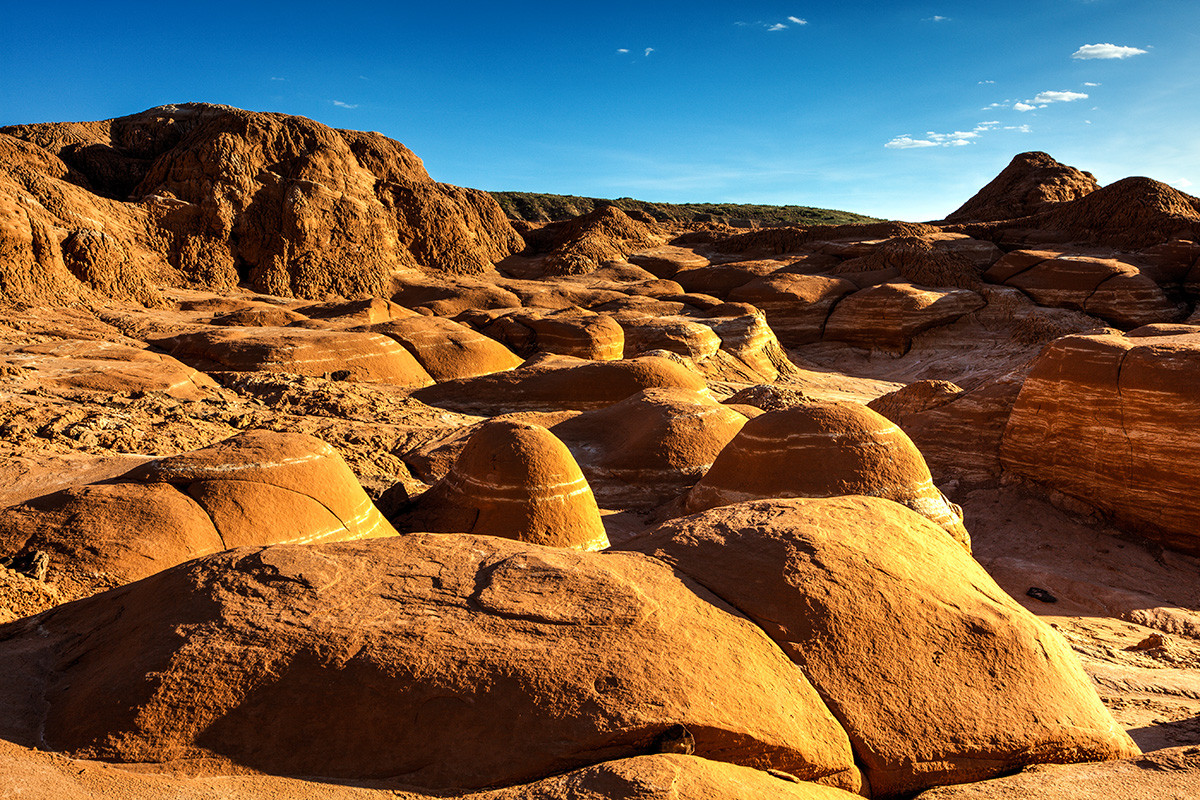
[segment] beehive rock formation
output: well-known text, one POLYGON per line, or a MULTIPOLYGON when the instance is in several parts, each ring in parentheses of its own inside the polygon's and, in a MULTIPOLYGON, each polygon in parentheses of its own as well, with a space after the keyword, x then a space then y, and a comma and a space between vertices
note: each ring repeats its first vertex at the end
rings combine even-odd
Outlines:
POLYGON ((590 410, 610 405, 648 388, 680 388, 707 393, 707 387, 702 377, 680 364, 658 356, 645 356, 621 361, 590 362, 561 357, 486 376, 445 382, 415 392, 414 396, 428 404, 462 411, 496 414, 518 411, 590 410))
POLYGON ((260 371, 319 376, 338 374, 344 379, 384 383, 407 387, 429 386, 435 382, 406 349, 389 337, 376 333, 294 329, 230 327, 182 334, 153 341, 178 359, 198 369, 208 371, 260 371))
POLYGON ((651 505, 663 502, 694 484, 707 470, 717 455, 745 424, 746 418, 736 411, 715 402, 710 396, 686 389, 662 388, 645 390, 606 408, 586 412, 554 426, 551 431, 571 448, 597 496, 606 501, 624 505, 651 505))
POLYGON ((875 798, 898 797, 935 785, 978 780, 1033 763, 1110 759, 1136 755, 1139 750, 1112 719, 1064 641, 1005 594, 975 561, 924 517, 881 498, 841 497, 740 503, 671 522, 632 546, 665 560, 753 618, 801 666, 848 731, 875 798))
POLYGON ((609 545, 592 490, 568 448, 548 430, 537 425, 498 420, 485 423, 471 435, 446 476, 418 498, 413 506, 393 515, 392 522, 402 531, 465 533, 496 536, 542 545, 589 550, 606 549, 609 545))
POLYGON ((910 439, 895 424, 865 406, 848 402, 811 402, 778 411, 768 412, 750 420, 718 456, 707 473, 688 494, 684 505, 690 513, 746 501, 766 498, 827 497, 842 495, 863 495, 887 498, 911 508, 941 527, 969 551, 970 538, 962 523, 962 510, 950 503, 934 485, 923 458, 910 439))
POLYGON ((644 215, 634 218, 614 205, 601 205, 588 213, 570 220, 550 224, 526 234, 527 247, 526 252, 530 254, 545 253, 545 274, 550 275, 569 275, 584 274, 595 270, 604 261, 621 259, 631 253, 663 242, 653 219, 644 215))
POLYGON ((638 555, 573 553, 487 537, 423 535, 309 547, 244 548, 194 561, 110 593, 57 609, 18 637, 43 649, 42 668, 20 678, 47 698, 43 747, 85 756, 139 763, 210 759, 208 771, 230 762, 262 772, 342 779, 398 778, 414 789, 458 790, 534 780, 578 767, 644 753, 665 729, 680 723, 694 734, 695 755, 858 788, 848 740, 799 671, 759 629, 660 563, 638 555))
POLYGON ((1023 385, 1006 427, 1001 452, 1004 468, 1092 504, 1130 528, 1186 552, 1200 553, 1200 505, 1196 498, 1193 466, 1200 454, 1193 428, 1200 410, 1196 389, 1200 381, 1200 333, 1156 336, 1082 335, 1060 338, 1045 348, 1023 385))
POLYGON ((108 296, 147 296, 162 282, 227 289, 242 282, 267 293, 318 298, 326 294, 382 294, 392 271, 420 266, 458 273, 475 273, 522 247, 519 238, 489 194, 432 182, 418 158, 400 144, 378 134, 334 130, 309 119, 202 104, 182 104, 100 122, 8 126, 0 159, 17 165, 16 184, 36 184, 34 196, 65 195, 67 202, 45 203, 36 220, 17 210, 16 192, 0 188, 12 210, 5 245, 34 270, 22 293, 56 303, 56 287, 74 294, 94 290, 108 296))
POLYGON ((977 292, 964 289, 930 289, 903 282, 891 282, 861 290, 840 300, 824 325, 824 339, 840 341, 862 347, 879 349, 899 354, 907 352, 913 336, 925 330, 952 322, 984 305, 985 301, 977 292))
POLYGON ((1082 197, 1100 188, 1093 175, 1062 164, 1043 152, 1019 153, 1001 173, 962 206, 946 218, 947 222, 1000 220, 1029 216, 1044 210, 1049 206, 1082 197))
POLYGON ((415 316, 410 318, 382 322, 363 329, 385 335, 401 344, 435 381, 469 378, 515 368, 522 363, 522 359, 498 341, 452 320, 438 317, 415 316))
POLYGON ((152 461, 133 469, 112 482, 68 488, 0 511, 0 549, 6 554, 45 551, 53 555, 52 568, 65 571, 73 581, 96 589, 134 581, 200 555, 246 545, 340 541, 395 535, 337 452, 320 440, 300 434, 251 431, 204 449, 152 461))

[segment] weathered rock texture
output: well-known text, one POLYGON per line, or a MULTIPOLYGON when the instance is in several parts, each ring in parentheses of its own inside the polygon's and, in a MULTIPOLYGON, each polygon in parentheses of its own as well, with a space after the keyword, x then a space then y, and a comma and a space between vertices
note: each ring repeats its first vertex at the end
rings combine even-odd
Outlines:
POLYGON ((923 331, 952 322, 984 305, 985 301, 977 292, 964 289, 929 289, 903 282, 890 282, 885 284, 864 289, 841 299, 834 308, 824 327, 824 339, 902 354, 911 346, 912 337, 923 331))
POLYGON ((521 241, 490 194, 432 182, 417 157, 398 143, 378 134, 335 130, 305 118, 249 112, 223 106, 185 103, 100 122, 21 125, 4 128, 0 157, 11 177, 0 188, 6 215, 2 248, 30 272, 6 293, 57 303, 56 288, 74 296, 93 290, 107 296, 146 296, 164 282, 226 290, 242 282, 267 293, 318 298, 326 294, 382 294, 393 271, 418 266, 458 273, 475 273, 521 248, 521 241), (22 199, 30 194, 39 201, 36 210, 22 199))
POLYGON ((589 550, 606 549, 609 545, 593 492, 570 451, 553 433, 538 425, 498 420, 485 423, 472 434, 446 476, 418 498, 415 503, 392 517, 392 522, 402 531, 465 533, 498 536, 543 545, 589 550))
POLYGON ((695 740, 695 755, 858 788, 848 738, 802 675, 763 632, 701 588, 642 555, 573 553, 487 537, 417 535, 333 545, 236 550, 194 561, 121 589, 54 610, 13 636, 44 648, 44 666, 28 678, 30 693, 45 691, 44 748, 124 762, 198 762, 210 772, 230 763, 264 772, 346 779, 392 778, 413 787, 449 791, 530 781, 583 766, 645 753, 668 727, 684 724, 695 740))
POLYGON ((655 220, 647 215, 635 212, 636 218, 615 206, 603 205, 588 213, 570 220, 549 224, 526 233, 527 252, 531 254, 546 253, 544 267, 547 275, 573 275, 591 272, 607 260, 622 260, 627 254, 663 243, 655 220))
POLYGON ((511 369, 520 365, 523 360, 498 341, 451 320, 438 317, 416 316, 409 318, 379 323, 364 330, 385 335, 403 345, 435 381, 441 381, 473 377, 511 369))
POLYGON ((689 493, 684 504, 690 513, 750 500, 803 497, 819 498, 843 495, 866 495, 890 499, 909 507, 933 521, 969 550, 969 535, 963 526, 961 509, 947 501, 934 484, 920 452, 897 425, 863 405, 849 402, 813 402, 766 413, 750 420, 716 458, 710 470, 689 493))
POLYGON ((1098 189, 1099 185, 1092 174, 1060 163, 1044 152, 1028 152, 1016 155, 1008 166, 974 196, 946 218, 947 222, 1002 220, 1028 216, 1042 211, 1053 204, 1077 199, 1098 189))
POLYGON ((1200 554, 1200 507, 1195 490, 1196 476, 1192 468, 1200 459, 1200 444, 1195 435, 1195 420, 1200 417, 1200 333, 1127 338, 1116 334, 1069 336, 1047 345, 1024 383, 1005 430, 1001 453, 1004 468, 1094 505, 1125 526, 1178 549, 1200 554))
POLYGON ((893 502, 877 498, 843 497, 746 503, 715 509, 670 523, 632 546, 666 560, 758 622, 801 667, 847 730, 875 797, 897 797, 931 786, 980 780, 1032 763, 1112 759, 1138 754, 1136 746, 1110 717, 1065 641, 1012 600, 973 559, 926 519, 893 502))

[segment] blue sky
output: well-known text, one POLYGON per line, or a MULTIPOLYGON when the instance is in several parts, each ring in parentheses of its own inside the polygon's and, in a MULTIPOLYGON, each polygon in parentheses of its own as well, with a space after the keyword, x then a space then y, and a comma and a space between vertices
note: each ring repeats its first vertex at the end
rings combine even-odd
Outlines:
POLYGON ((0 40, 0 123, 102 119, 172 102, 203 101, 306 116, 336 127, 381 131, 414 149, 436 180, 493 190, 509 189, 680 202, 722 201, 814 205, 908 220, 936 219, 955 209, 1021 151, 1042 150, 1107 182, 1143 174, 1200 194, 1200 2, 1191 0, 1015 0, 996 2, 783 2, 429 3, 20 3, 6 0, 0 40))

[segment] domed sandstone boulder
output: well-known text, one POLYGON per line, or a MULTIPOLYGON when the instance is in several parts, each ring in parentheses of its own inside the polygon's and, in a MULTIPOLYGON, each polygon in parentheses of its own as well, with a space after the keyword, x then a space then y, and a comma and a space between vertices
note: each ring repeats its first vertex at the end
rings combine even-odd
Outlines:
POLYGON ((698 361, 711 356, 721 349, 722 341, 712 328, 697 320, 674 316, 645 316, 637 312, 625 312, 615 317, 624 334, 624 357, 633 357, 652 350, 667 350, 698 361))
POLYGON ((736 411, 717 403, 708 395, 684 389, 647 389, 606 408, 586 412, 556 425, 551 429, 574 453, 594 492, 605 503, 651 505, 664 502, 694 484, 746 422, 746 418, 736 411))
POLYGON ((11 632, 15 646, 40 649, 34 673, 14 673, 28 696, 45 696, 43 748, 111 761, 190 766, 206 772, 246 771, 346 780, 391 779, 414 789, 446 792, 531 781, 597 763, 643 754, 672 726, 684 725, 694 739, 694 755, 854 788, 859 785, 847 737, 800 672, 762 631, 709 593, 657 561, 632 553, 596 554, 537 547, 494 537, 416 535, 330 545, 245 548, 199 559, 121 589, 50 611, 33 627, 11 632))
POLYGON ((929 289, 903 282, 895 281, 861 290, 842 298, 834 308, 824 326, 824 340, 845 342, 856 346, 901 354, 907 352, 915 335, 926 330, 951 323, 963 316, 984 306, 986 302, 978 293, 965 289, 929 289))
POLYGON ((1011 219, 1028 216, 1044 210, 1053 204, 1074 200, 1098 189, 1099 185, 1091 174, 1060 163, 1044 152, 1029 152, 1016 155, 1003 171, 962 206, 946 217, 946 222, 981 221, 1011 219))
POLYGON ((933 483, 926 463, 912 441, 891 421, 857 402, 812 402, 766 413, 748 421, 735 438, 722 450, 707 473, 688 494, 684 506, 691 513, 750 500, 801 497, 820 498, 844 495, 863 495, 890 499, 914 510, 941 527, 970 552, 970 542, 960 508, 949 502, 933 483))
POLYGON ((673 278, 686 292, 712 295, 722 298, 729 298, 732 291, 763 276, 768 275, 786 266, 795 259, 780 260, 766 259, 758 260, 708 265, 682 270, 676 273, 673 278))
MULTIPOLYGON (((18 746, 0 739, 0 773, 5 775, 6 785, 19 796, 54 798, 58 800, 91 800, 103 796, 118 796, 123 800, 214 800, 260 800, 266 796, 274 800, 432 800, 443 795, 393 789, 322 783, 265 775, 240 775, 218 776, 135 772, 105 763, 71 759, 18 746)), ((645 800, 853 800, 857 795, 819 784, 792 780, 783 775, 679 753, 662 753, 604 762, 526 784, 453 796, 459 800, 603 800, 622 798, 645 800)))
POLYGON ((649 388, 679 388, 704 393, 708 391, 705 380, 694 371, 663 357, 644 356, 620 361, 584 361, 562 357, 526 365, 501 373, 445 382, 416 391, 413 396, 424 403, 469 413, 499 414, 520 411, 590 410, 607 406, 649 388))
POLYGON ((534 335, 532 346, 535 350, 593 360, 617 360, 623 357, 624 335, 619 325, 610 317, 581 309, 569 308, 549 313, 516 312, 511 318, 532 330, 534 335))
POLYGON ((202 371, 275 372, 315 376, 343 374, 346 379, 390 384, 405 387, 428 387, 435 382, 408 351, 392 339, 376 333, 298 329, 250 328, 225 328, 219 330, 199 331, 152 341, 176 358, 202 371))
POLYGON ((248 307, 234 310, 214 316, 209 323, 213 325, 235 327, 284 327, 296 322, 301 322, 309 318, 293 310, 277 307, 248 307))
POLYGON ((0 362, 22 370, 26 381, 20 385, 23 391, 38 389, 55 393, 83 390, 108 393, 160 392, 179 399, 192 400, 217 397, 220 393, 218 385, 207 375, 165 354, 111 342, 75 339, 60 339, 52 341, 13 348, 0 356, 0 362))
POLYGON ((729 292, 729 300, 752 304, 765 313, 770 326, 782 343, 788 346, 798 346, 820 340, 827 320, 834 305, 843 296, 856 290, 856 285, 840 277, 775 273, 751 281, 729 292))
POLYGON ((302 434, 250 431, 206 448, 141 464, 112 481, 73 487, 0 510, 0 552, 21 554, 41 550, 51 554, 51 569, 64 571, 73 582, 92 590, 137 580, 192 558, 231 547, 292 542, 338 541, 396 534, 379 513, 341 457, 324 442, 302 434))
POLYGON ((402 345, 436 382, 479 376, 512 369, 523 363, 522 359, 498 341, 457 322, 445 318, 416 315, 410 318, 390 320, 366 327, 361 330, 385 335, 402 345))
POLYGON ((313 320, 321 320, 334 327, 347 327, 357 325, 369 325, 419 316, 416 312, 382 298, 371 298, 362 300, 330 302, 301 306, 293 310, 313 320))
POLYGON ((891 501, 871 496, 749 502, 718 508, 668 523, 649 536, 629 545, 663 560, 725 599, 760 625, 803 670, 848 732, 873 794, 877 798, 905 797, 930 786, 981 780, 1034 764, 1122 758, 1138 754, 1138 748, 1113 721, 1066 642, 1008 596, 973 559, 925 518, 891 501))
POLYGON ((472 433, 447 475, 418 497, 412 506, 402 509, 390 519, 400 531, 467 533, 505 537, 535 544, 584 550, 605 550, 609 544, 591 488, 567 447, 547 429, 536 425, 511 421, 488 421, 472 433))
POLYGON ((1195 435, 1195 420, 1200 418, 1200 332, 1173 335, 1128 337, 1114 334, 1069 336, 1053 341, 1042 351, 1022 387, 1003 435, 1000 458, 1005 469, 1084 501, 1100 509, 1121 526, 1185 552, 1200 553, 1200 506, 1195 489, 1197 475, 1194 466, 1200 462, 1200 442, 1195 435))

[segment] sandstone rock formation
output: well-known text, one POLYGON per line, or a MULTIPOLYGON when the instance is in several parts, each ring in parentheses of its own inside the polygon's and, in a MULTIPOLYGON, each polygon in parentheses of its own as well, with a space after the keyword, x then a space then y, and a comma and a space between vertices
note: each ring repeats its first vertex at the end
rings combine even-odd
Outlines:
POLYGON ((648 216, 639 214, 636 219, 614 205, 601 205, 588 213, 570 220, 545 225, 526 233, 527 254, 546 254, 544 261, 545 274, 562 276, 587 273, 596 269, 604 261, 622 259, 630 253, 662 243, 657 224, 648 216))
POLYGON ((951 322, 983 306, 985 302, 978 293, 963 289, 939 290, 925 288, 902 282, 891 282, 856 292, 837 303, 825 324, 824 339, 902 354, 908 350, 913 336, 925 330, 951 322))
POLYGON ((90 340, 66 339, 12 348, 0 356, 0 363, 18 371, 26 379, 26 386, 48 392, 85 390, 104 393, 153 391, 184 399, 214 398, 219 395, 219 387, 210 377, 164 354, 115 343, 90 340))
POLYGON ((522 363, 522 359, 495 339, 478 333, 466 326, 445 318, 418 316, 378 323, 362 330, 382 334, 395 340, 408 350, 424 370, 436 381, 469 378, 515 368, 522 363))
POLYGON ((44 748, 124 762, 236 764, 262 772, 342 779, 393 778, 417 789, 458 790, 534 780, 583 766, 644 753, 673 724, 691 731, 697 756, 858 788, 848 738, 801 674, 762 631, 656 561, 634 554, 573 553, 492 538, 426 535, 320 546, 241 549, 195 561, 110 593, 56 609, 40 620, 43 629, 15 632, 20 641, 42 648, 42 666, 19 678, 46 697, 44 748))
POLYGON ((1074 200, 1100 188, 1093 175, 1062 164, 1043 152, 1019 153, 1004 170, 974 196, 946 218, 947 222, 1002 220, 1029 216, 1047 209, 1054 204, 1074 200))
POLYGON ((852 282, 839 277, 774 273, 751 281, 733 290, 729 295, 730 300, 754 305, 765 313, 770 326, 782 343, 788 346, 798 346, 821 339, 831 311, 840 298, 858 288, 852 282))
POLYGON ((962 510, 947 501, 934 485, 920 452, 895 424, 864 406, 855 403, 813 402, 767 413, 750 420, 717 457, 709 471, 688 494, 685 503, 687 511, 695 512, 761 498, 826 497, 842 495, 863 495, 887 498, 909 507, 936 523, 969 551, 971 542, 962 522, 962 510))
POLYGON ((1197 461, 1197 441, 1191 430, 1200 408, 1196 390, 1200 376, 1200 333, 1127 338, 1116 334, 1068 336, 1047 345, 1021 388, 1005 431, 1001 452, 1004 468, 1096 506, 1126 526, 1185 552, 1200 553, 1200 538, 1196 534, 1200 515, 1190 465, 1197 461))
POLYGON ((243 282, 268 293, 318 298, 326 294, 383 293, 391 272, 417 266, 473 274, 520 248, 520 239, 489 194, 432 182, 417 157, 398 143, 377 134, 335 130, 308 119, 202 104, 185 104, 95 123, 51 123, 7 127, 0 156, 15 178, 2 189, 10 215, 5 247, 31 271, 15 294, 56 302, 56 289, 77 295, 92 289, 106 296, 152 297, 156 286, 173 281, 226 290, 243 282), (45 199, 36 219, 20 209, 18 189, 45 199))
POLYGON ((907 508, 880 498, 844 497, 744 503, 718 508, 666 524, 647 539, 629 545, 663 559, 725 599, 762 626, 803 669, 849 733, 874 797, 895 797, 940 784, 981 780, 1026 764, 1119 758, 1138 754, 1136 746, 1112 720, 1064 641, 1010 598, 943 530, 907 508))
POLYGON ((378 333, 266 328, 231 328, 183 334, 153 341, 178 359, 200 370, 259 371, 319 376, 338 374, 344 379, 377 382, 408 387, 430 386, 434 381, 408 351, 394 340, 378 333))
POLYGON ((497 536, 542 545, 588 550, 606 549, 609 545, 593 492, 570 451, 553 433, 538 425, 496 420, 485 423, 471 435, 446 476, 421 495, 414 503, 391 517, 391 522, 401 531, 460 533, 497 536))

